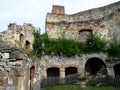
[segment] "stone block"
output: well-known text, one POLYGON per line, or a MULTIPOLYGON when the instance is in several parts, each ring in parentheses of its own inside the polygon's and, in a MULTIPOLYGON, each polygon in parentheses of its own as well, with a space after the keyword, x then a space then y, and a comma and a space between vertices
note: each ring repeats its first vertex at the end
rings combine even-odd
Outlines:
POLYGON ((17 86, 18 82, 18 78, 17 77, 13 77, 15 78, 12 78, 13 82, 13 85, 16 86, 17 86))
POLYGON ((13 79, 8 77, 7 79, 8 81, 8 85, 12 85, 13 83, 13 79))
POLYGON ((7 64, 14 66, 21 66, 22 65, 22 61, 16 61, 14 62, 10 62, 7 64))
POLYGON ((16 86, 9 86, 5 88, 7 89, 5 90, 17 90, 16 86))
POLYGON ((6 63, 4 62, 0 62, 0 66, 6 66, 6 63))
POLYGON ((9 62, 9 59, 7 58, 1 58, 0 61, 7 62, 9 62))
POLYGON ((5 68, 5 71, 10 71, 12 69, 10 68, 12 67, 8 66, 3 67, 5 68))
POLYGON ((21 61, 17 61, 15 62, 15 66, 22 66, 23 63, 22 59, 21 61))
POLYGON ((2 77, 0 77, 0 86, 7 86, 7 79, 2 77))
POLYGON ((6 75, 6 71, 4 69, 0 71, 0 77, 4 77, 6 75))
POLYGON ((2 53, 2 58, 9 58, 10 57, 9 53, 2 53))
POLYGON ((25 58, 25 55, 22 53, 10 53, 10 58, 23 59, 25 58))
POLYGON ((0 86, 0 90, 6 90, 6 88, 2 86, 0 86))

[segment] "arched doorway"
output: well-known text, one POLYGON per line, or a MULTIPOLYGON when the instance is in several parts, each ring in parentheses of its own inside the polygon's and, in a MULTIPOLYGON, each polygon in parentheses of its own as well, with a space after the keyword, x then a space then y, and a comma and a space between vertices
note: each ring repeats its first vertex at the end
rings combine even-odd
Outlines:
POLYGON ((115 76, 118 75, 120 75, 120 64, 116 64, 114 67, 114 70, 115 76))
POLYGON ((34 78, 35 72, 35 66, 32 66, 30 69, 30 80, 34 78))
POLYGON ((91 74, 95 74, 93 75, 97 74, 98 71, 101 71, 103 73, 107 73, 106 68, 106 66, 102 60, 98 58, 91 58, 86 62, 85 67, 85 71, 90 75, 91 74))
POLYGON ((30 69, 30 90, 33 90, 33 85, 35 84, 33 84, 35 73, 35 66, 32 66, 30 69))
POLYGON ((67 75, 76 74, 78 73, 78 71, 76 67, 68 67, 66 68, 65 69, 65 73, 66 77, 67 75))
POLYGON ((59 77, 60 75, 60 69, 56 67, 50 67, 52 68, 48 68, 47 71, 47 77, 59 77))

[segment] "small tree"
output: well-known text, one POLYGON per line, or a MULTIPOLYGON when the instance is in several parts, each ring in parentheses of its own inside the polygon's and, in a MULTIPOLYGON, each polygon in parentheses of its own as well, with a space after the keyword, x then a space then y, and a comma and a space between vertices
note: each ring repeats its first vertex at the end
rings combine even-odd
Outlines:
POLYGON ((40 57, 40 55, 42 47, 42 41, 43 43, 40 33, 40 28, 39 30, 35 30, 33 34, 34 36, 33 51, 33 54, 36 56, 40 57))

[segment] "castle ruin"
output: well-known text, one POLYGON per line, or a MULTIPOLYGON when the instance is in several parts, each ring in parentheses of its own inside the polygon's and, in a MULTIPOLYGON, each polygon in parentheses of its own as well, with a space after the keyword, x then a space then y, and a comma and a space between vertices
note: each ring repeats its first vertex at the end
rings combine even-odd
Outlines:
POLYGON ((24 23, 23 25, 18 25, 15 23, 11 23, 8 25, 8 29, 7 30, 0 33, 0 34, 2 41, 3 41, 8 45, 9 45, 21 48, 26 50, 27 51, 31 50, 32 48, 33 41, 34 39, 33 33, 35 29, 35 28, 32 24, 28 23, 24 23))
POLYGON ((113 40, 114 37, 116 37, 119 42, 120 40, 120 21, 120 2, 118 2, 113 4, 112 4, 102 7, 89 10, 70 15, 65 14, 65 11, 63 6, 61 6, 53 5, 53 8, 51 13, 47 13, 46 18, 46 32, 50 38, 54 38, 57 39, 63 36, 68 39, 72 39, 77 41, 84 42, 87 35, 95 34, 100 35, 106 39, 108 41, 113 40))
MULTIPOLYGON (((47 13, 46 18, 46 33, 47 33, 49 38, 56 39, 62 38, 71 39, 81 42, 86 42, 86 39, 88 35, 90 35, 95 34, 99 36, 100 34, 101 38, 103 38, 109 43, 115 41, 113 40, 118 40, 116 41, 120 42, 120 2, 115 2, 117 3, 112 4, 102 7, 89 10, 70 15, 65 14, 64 6, 53 5, 52 11, 51 13, 47 13)), ((113 62, 115 63, 113 64, 110 62, 108 62, 109 60, 107 53, 90 53, 86 54, 81 54, 77 56, 69 58, 65 57, 47 56, 46 57, 46 72, 48 76, 53 74, 49 74, 49 70, 53 71, 56 70, 60 73, 56 75, 58 75, 63 78, 64 76, 65 78, 68 74, 77 72, 78 73, 82 76, 84 76, 89 73, 90 74, 96 74, 104 65, 104 68, 106 68, 108 75, 114 76, 116 71, 113 70, 117 70, 119 69, 114 69, 115 65, 120 65, 119 59, 113 62)), ((118 70, 119 74, 120 74, 120 73, 118 70)))
MULTIPOLYGON (((106 71, 106 75, 107 74, 114 77, 116 75, 120 75, 120 62, 119 58, 115 58, 111 60, 106 52, 94 53, 87 53, 83 54, 75 55, 71 57, 58 56, 50 55, 42 55, 41 58, 29 58, 32 57, 21 51, 17 49, 13 48, 13 45, 17 47, 22 48, 27 51, 32 49, 32 45, 34 40, 33 31, 34 33, 35 27, 30 24, 25 23, 23 26, 14 24, 16 23, 12 23, 8 25, 8 30, 0 33, 0 37, 9 47, 3 46, 5 45, 0 45, 0 89, 13 90, 31 90, 30 88, 34 89, 32 90, 37 90, 36 87, 40 88, 40 83, 44 78, 51 77, 57 77, 64 78, 68 75, 72 74, 77 73, 82 77, 86 76, 90 74, 95 74, 99 71, 104 67, 106 71)), ((52 12, 47 14, 46 19, 46 34, 47 32, 49 38, 57 39, 63 37, 67 39, 72 39, 81 42, 85 42, 88 35, 97 34, 97 35, 101 35, 101 37, 106 39, 108 42, 112 42, 115 38, 118 41, 120 41, 120 2, 115 2, 117 3, 112 4, 102 7, 89 10, 70 15, 65 14, 65 11, 63 6, 53 5, 53 7, 52 12)))

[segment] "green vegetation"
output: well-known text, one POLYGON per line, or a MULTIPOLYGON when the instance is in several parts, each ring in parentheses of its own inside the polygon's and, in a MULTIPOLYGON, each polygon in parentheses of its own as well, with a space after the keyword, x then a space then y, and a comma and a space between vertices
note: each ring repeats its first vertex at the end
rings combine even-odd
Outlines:
POLYGON ((109 56, 114 57, 120 57, 120 43, 115 41, 116 42, 113 42, 111 43, 109 49, 108 47, 108 52, 109 56))
POLYGON ((120 88, 118 88, 110 86, 88 86, 83 88, 79 86, 81 85, 77 84, 64 84, 62 85, 48 86, 42 87, 41 90, 119 90, 120 88))
POLYGON ((64 39, 60 38, 61 39, 53 40, 48 38, 44 40, 45 46, 44 48, 45 54, 51 54, 58 55, 62 55, 71 56, 79 53, 80 52, 79 47, 79 43, 75 41, 71 40, 64 39))
POLYGON ((38 56, 39 58, 41 55, 41 51, 45 50, 44 51, 44 53, 48 55, 50 54, 53 55, 58 55, 69 56, 67 57, 82 53, 93 52, 100 52, 104 50, 106 45, 106 44, 105 40, 101 39, 100 36, 94 35, 92 37, 88 37, 87 42, 86 44, 72 40, 63 38, 56 39, 52 39, 48 38, 48 36, 46 34, 42 35, 40 35, 40 32, 38 30, 33 33, 35 39, 34 42, 33 47, 33 51, 34 55, 38 56))
POLYGON ((86 50, 88 50, 85 52, 97 52, 104 51, 106 45, 106 41, 103 39, 101 39, 101 37, 97 35, 92 35, 90 38, 88 35, 87 42, 86 50))
MULTIPOLYGON (((82 53, 96 52, 100 52, 105 50, 106 48, 106 44, 107 44, 105 40, 103 39, 101 39, 101 37, 97 35, 92 35, 92 37, 89 37, 88 35, 87 42, 85 43, 83 43, 68 39, 63 38, 55 39, 51 39, 47 37, 49 36, 45 35, 47 34, 41 35, 39 30, 37 30, 33 33, 35 40, 34 38, 33 49, 32 54, 35 54, 33 55, 40 57, 40 55, 41 57, 43 50, 45 54, 50 55, 58 55, 69 56, 67 57, 82 53)), ((109 55, 109 56, 116 57, 120 57, 120 43, 119 43, 115 41, 111 43, 109 49, 108 47, 107 51, 109 55)))
POLYGON ((40 30, 37 30, 33 33, 34 37, 33 49, 32 54, 34 54, 36 56, 40 57, 40 52, 42 48, 42 42, 43 44, 42 40, 43 42, 41 35, 40 34, 40 30))

